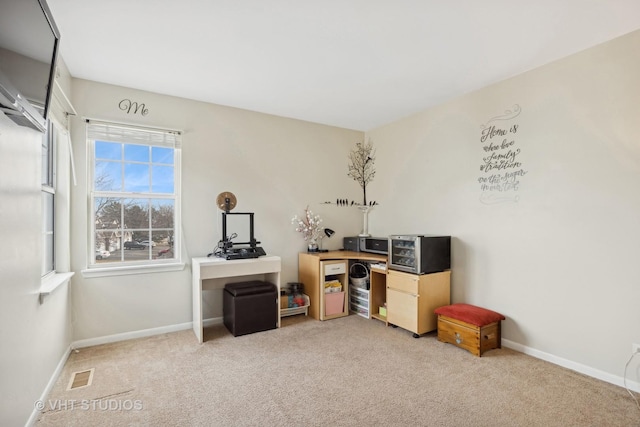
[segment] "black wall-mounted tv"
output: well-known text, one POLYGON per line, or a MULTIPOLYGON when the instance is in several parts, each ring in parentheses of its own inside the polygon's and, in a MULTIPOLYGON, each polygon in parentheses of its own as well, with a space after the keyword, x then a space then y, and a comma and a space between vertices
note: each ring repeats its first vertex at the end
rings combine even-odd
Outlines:
POLYGON ((45 0, 0 0, 0 110, 16 123, 44 132, 53 90, 60 34, 45 0))

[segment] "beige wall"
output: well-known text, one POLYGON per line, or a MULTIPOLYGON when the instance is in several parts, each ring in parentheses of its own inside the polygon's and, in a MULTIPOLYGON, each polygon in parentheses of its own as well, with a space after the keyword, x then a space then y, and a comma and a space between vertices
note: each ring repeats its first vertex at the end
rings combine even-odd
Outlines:
MULTIPOLYGON (((496 310, 506 315, 503 337, 533 353, 620 383, 625 364, 631 353, 631 343, 640 343, 640 244, 640 190, 640 55, 640 31, 459 98, 446 104, 371 131, 366 134, 378 148, 378 174, 369 194, 383 202, 370 223, 374 233, 382 235, 393 233, 443 233, 453 235, 452 299, 456 302, 468 302, 496 310), (488 143, 481 143, 481 128, 494 118, 490 124, 508 131, 516 123, 518 131, 492 140, 500 145, 503 139, 513 140, 520 166, 496 172, 524 170, 517 190, 483 192, 477 179, 491 176, 480 170, 488 143), (516 116, 514 105, 521 107, 516 116)), ((629 378, 638 381, 637 366, 629 378)))
MULTIPOLYGON (((33 413, 36 400, 40 398, 47 387, 56 369, 63 360, 72 341, 71 316, 71 302, 68 284, 63 285, 39 304, 39 296, 42 253, 41 184, 41 152, 42 134, 27 128, 18 126, 0 112, 0 223, 2 227, 2 240, 0 246, 0 337, 1 346, 0 362, 0 425, 15 426, 24 425, 33 413)), ((58 156, 64 156, 65 147, 59 147, 58 156)))
MULTIPOLYGON (((255 212, 256 237, 267 252, 282 257, 282 282, 297 281, 297 252, 306 249, 305 242, 290 222, 294 214, 301 214, 307 205, 322 217, 326 226, 335 230, 337 234, 324 242, 326 248, 341 248, 342 236, 357 234, 361 226, 361 216, 358 210, 322 205, 321 201, 359 197, 360 187, 347 176, 348 152, 364 137, 362 132, 348 130, 102 84, 81 80, 73 80, 73 104, 81 116, 73 120, 72 133, 79 185, 73 189, 72 269, 77 272, 87 267, 87 209, 86 168, 87 164, 84 117, 183 130, 182 175, 184 260, 189 264, 192 257, 206 256, 221 238, 221 212, 215 205, 216 196, 223 191, 232 191, 239 198, 236 211, 255 212), (117 107, 124 98, 145 104, 148 115, 128 114, 117 107)), ((76 341, 190 322, 192 318, 191 287, 191 271, 189 266, 184 271, 101 278, 84 278, 78 274, 72 281, 74 308, 74 334, 76 341)), ((220 290, 205 294, 204 318, 221 317, 220 290)))

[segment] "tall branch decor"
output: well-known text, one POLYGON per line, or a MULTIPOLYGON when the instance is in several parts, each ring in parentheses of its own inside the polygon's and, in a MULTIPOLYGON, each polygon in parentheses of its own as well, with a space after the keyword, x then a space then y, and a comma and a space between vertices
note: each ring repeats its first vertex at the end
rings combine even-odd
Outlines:
POLYGON ((355 149, 351 151, 349 156, 350 162, 348 169, 348 176, 358 182, 363 191, 363 206, 367 206, 367 198, 366 189, 368 184, 372 181, 375 176, 375 170, 374 166, 375 160, 375 150, 370 141, 357 143, 355 149))
POLYGON ((370 140, 365 142, 357 143, 355 149, 349 154, 350 163, 348 167, 348 176, 358 182, 363 191, 363 204, 357 207, 363 212, 363 228, 359 236, 371 236, 368 232, 368 213, 374 204, 371 203, 367 204, 367 196, 366 189, 368 184, 372 181, 375 176, 375 170, 374 166, 375 160, 375 150, 370 140))

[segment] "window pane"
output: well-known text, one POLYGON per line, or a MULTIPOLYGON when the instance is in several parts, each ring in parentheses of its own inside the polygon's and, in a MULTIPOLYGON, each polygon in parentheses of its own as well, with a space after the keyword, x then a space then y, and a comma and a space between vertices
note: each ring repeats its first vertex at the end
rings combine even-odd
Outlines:
POLYGON ((155 259, 170 259, 175 257, 173 249, 174 225, 174 200, 154 200, 152 203, 152 238, 155 245, 152 252, 155 259))
POLYGON ((42 195, 43 223, 43 232, 53 232, 54 226, 54 196, 52 193, 44 192, 43 190, 42 195))
POLYGON ((96 198, 94 207, 95 209, 95 222, 96 230, 101 229, 116 229, 120 228, 121 218, 121 213, 122 205, 120 200, 116 198, 96 198))
POLYGON ((42 157, 41 180, 41 184, 52 187, 53 186, 52 173, 52 156, 51 143, 50 136, 53 128, 49 128, 49 130, 43 135, 42 140, 42 157))
POLYGON ((96 161, 95 172, 94 189, 102 191, 122 191, 122 174, 121 163, 117 162, 108 162, 96 161))
POLYGON ((125 144, 124 148, 125 150, 125 161, 145 162, 149 163, 149 151, 150 151, 148 146, 141 145, 125 144))
POLYGON ((42 268, 41 275, 45 275, 54 270, 54 195, 47 192, 42 192, 42 224, 43 246, 42 268))
POLYGON ((95 217, 95 249, 94 258, 96 263, 112 262, 112 258, 117 260, 121 242, 120 236, 122 235, 121 225, 121 213, 122 205, 120 200, 116 198, 96 198, 94 201, 95 217))
POLYGON ((54 237, 53 233, 48 233, 43 235, 43 259, 42 270, 41 275, 43 276, 50 272, 54 271, 54 237))
POLYGON ((174 200, 154 200, 152 206, 152 228, 157 229, 174 229, 174 200))
POLYGON ((124 191, 133 192, 150 192, 149 164, 145 164, 125 163, 125 180, 124 191))
POLYGON ((152 147, 152 162, 155 163, 169 164, 173 165, 173 157, 174 153, 173 149, 160 147, 152 147))
POLYGON ((153 182, 152 185, 152 193, 168 193, 170 194, 174 192, 174 168, 170 166, 153 166, 152 169, 153 182))
POLYGON ((122 144, 118 143, 105 142, 101 141, 95 141, 95 155, 96 159, 122 160, 122 144))
MULTIPOLYGON (((100 229, 96 228, 95 237, 95 243, 96 255, 101 251, 115 251, 117 244, 116 231, 112 229, 100 229)), ((96 259, 100 257, 96 256, 96 259)))
POLYGON ((143 261, 152 259, 151 256, 152 247, 144 243, 149 241, 149 235, 148 231, 142 231, 138 230, 130 233, 127 233, 126 238, 130 238, 132 240, 125 241, 124 245, 123 256, 124 261, 143 261))
POLYGON ((124 227, 133 232, 132 239, 138 241, 148 239, 149 221, 149 199, 128 199, 124 201, 124 227))
POLYGON ((173 248, 173 231, 168 231, 163 230, 159 231, 153 231, 153 239, 156 244, 153 248, 153 251, 152 251, 154 258, 161 259, 168 259, 175 258, 173 248))

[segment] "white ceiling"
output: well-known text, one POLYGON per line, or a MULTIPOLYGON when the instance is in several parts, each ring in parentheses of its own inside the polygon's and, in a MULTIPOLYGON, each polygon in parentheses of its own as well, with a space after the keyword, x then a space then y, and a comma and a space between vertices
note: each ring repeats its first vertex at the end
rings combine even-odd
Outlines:
POLYGON ((640 28, 640 0, 220 0, 47 0, 62 35, 61 54, 71 73, 75 77, 331 125, 366 131, 640 28))

